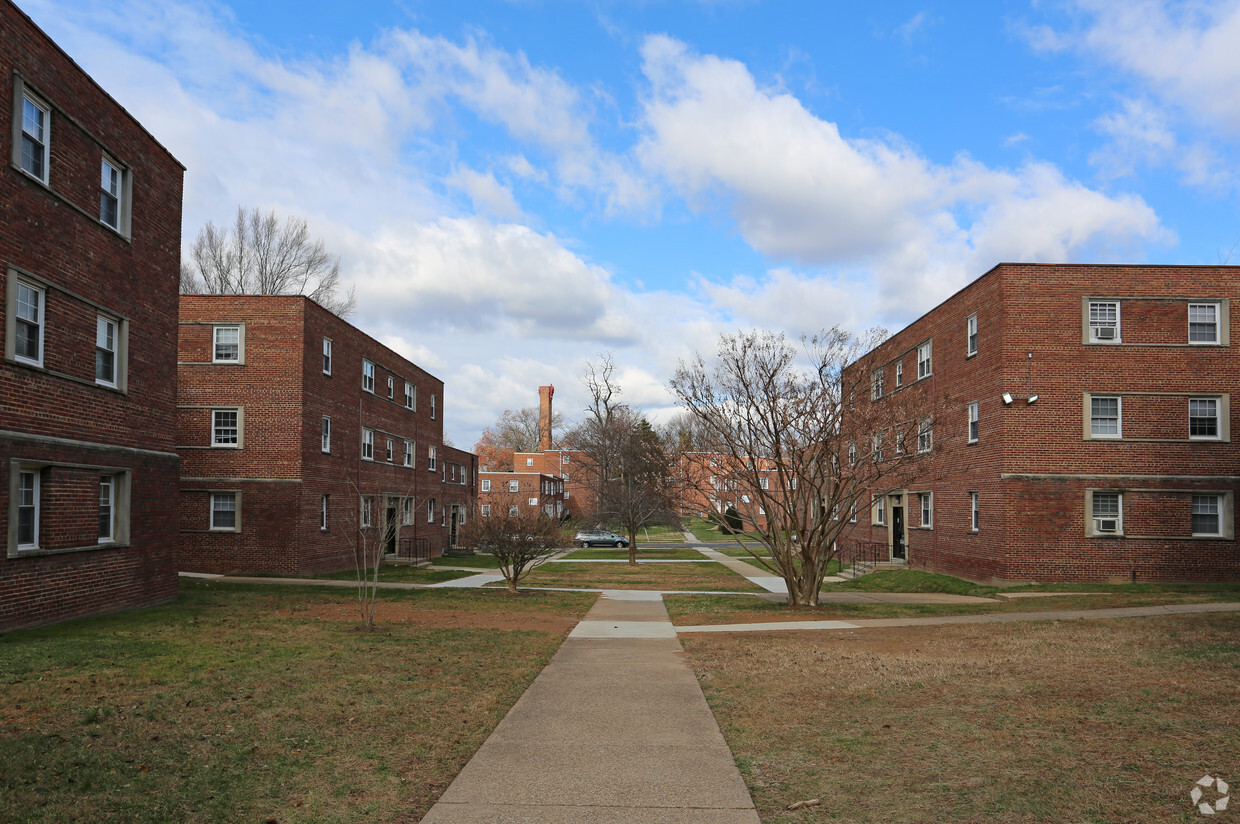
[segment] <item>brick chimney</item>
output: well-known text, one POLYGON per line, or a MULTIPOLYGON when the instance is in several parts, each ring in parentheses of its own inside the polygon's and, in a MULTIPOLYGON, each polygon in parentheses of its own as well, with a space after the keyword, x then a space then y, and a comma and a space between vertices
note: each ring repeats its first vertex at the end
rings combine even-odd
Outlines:
POLYGON ((552 399, 554 392, 554 386, 539 386, 540 405, 539 424, 539 452, 546 452, 553 448, 552 439, 552 399))

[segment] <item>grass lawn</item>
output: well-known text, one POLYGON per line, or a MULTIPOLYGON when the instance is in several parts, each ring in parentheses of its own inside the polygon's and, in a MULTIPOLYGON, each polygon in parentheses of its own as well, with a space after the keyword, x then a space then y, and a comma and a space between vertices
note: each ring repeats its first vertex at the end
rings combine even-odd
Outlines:
MULTIPOLYGON (((746 552, 742 555, 737 557, 756 568, 764 574, 771 575, 778 575, 778 573, 770 570, 758 560, 746 552)), ((833 559, 827 563, 824 575, 836 575, 841 569, 841 562, 837 559, 833 559)), ((768 563, 774 568, 778 568, 774 561, 767 556, 768 563)), ((798 570, 800 566, 799 562, 796 566, 798 570)))
POLYGON ((648 564, 635 567, 623 564, 557 563, 539 566, 522 579, 520 586, 559 587, 579 587, 613 589, 684 590, 703 590, 749 592, 763 592, 761 588, 719 564, 648 564))
MULTIPOLYGON (((671 560, 704 561, 708 560, 699 551, 686 549, 662 548, 639 545, 637 552, 637 560, 671 560)), ((576 550, 565 556, 565 560, 627 560, 629 556, 628 549, 585 549, 576 550)))
POLYGON ((380 632, 358 633, 356 603, 347 591, 183 580, 180 599, 172 605, 0 636, 0 821, 36 824, 59 822, 233 822, 418 821, 561 644, 564 635, 594 601, 594 595, 564 593, 507 594, 473 590, 381 591, 376 607, 380 632))
POLYGON ((1115 620, 871 629, 848 632, 767 633, 685 637, 683 645, 750 789, 764 824, 827 822, 1116 822, 1147 824, 1203 820, 1188 798, 1195 781, 1206 774, 1224 776, 1235 788, 1240 748, 1240 614, 1214 614, 1115 620), (789 802, 818 798, 822 805, 786 813, 789 802))
POLYGON ((439 558, 432 559, 432 563, 437 566, 452 566, 467 567, 477 569, 498 569, 499 561, 492 555, 446 555, 439 558))
MULTIPOLYGON (((420 583, 427 584, 467 577, 475 573, 453 570, 437 570, 421 569, 404 565, 385 565, 380 567, 379 574, 379 582, 410 583, 420 583)), ((353 570, 314 576, 323 579, 356 581, 356 576, 353 570)))

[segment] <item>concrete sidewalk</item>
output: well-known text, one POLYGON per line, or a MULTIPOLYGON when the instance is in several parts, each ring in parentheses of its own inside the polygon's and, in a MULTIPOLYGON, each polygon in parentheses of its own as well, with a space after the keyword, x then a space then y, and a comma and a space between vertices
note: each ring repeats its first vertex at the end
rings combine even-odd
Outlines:
POLYGON ((424 818, 424 824, 756 824, 760 818, 694 675, 687 665, 658 594, 633 592, 602 595, 551 661, 424 818))

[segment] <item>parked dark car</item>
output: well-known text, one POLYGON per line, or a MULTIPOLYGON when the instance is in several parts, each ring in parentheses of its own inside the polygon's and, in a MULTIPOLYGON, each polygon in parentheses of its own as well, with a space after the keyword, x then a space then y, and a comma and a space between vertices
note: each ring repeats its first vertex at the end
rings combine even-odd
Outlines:
POLYGON ((630 542, 627 538, 607 530, 580 530, 576 535, 573 542, 576 547, 596 547, 601 546, 621 548, 628 547, 630 542))

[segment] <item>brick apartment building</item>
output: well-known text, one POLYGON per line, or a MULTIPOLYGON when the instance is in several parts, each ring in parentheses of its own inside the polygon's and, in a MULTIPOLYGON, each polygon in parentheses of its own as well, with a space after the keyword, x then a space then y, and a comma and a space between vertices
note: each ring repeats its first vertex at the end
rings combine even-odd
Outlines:
POLYGON ((480 487, 478 495, 479 515, 485 517, 507 513, 511 518, 538 509, 550 517, 561 518, 565 511, 565 485, 563 480, 557 476, 532 472, 479 472, 480 487))
POLYGON ((868 521, 852 532, 851 540, 878 542, 886 553, 909 564, 981 580, 1215 580, 1240 578, 1240 552, 1234 539, 1234 499, 1240 476, 1240 449, 1231 437, 1230 390, 1240 382, 1240 360, 1230 342, 1230 307, 1240 295, 1240 267, 1004 264, 997 266, 852 365, 872 388, 869 398, 856 398, 857 409, 912 401, 930 412, 917 426, 916 444, 927 470, 897 489, 877 491, 868 521))
POLYGON ((0 270, 5 298, 4 359, 0 366, 0 513, 5 521, 6 550, 0 562, 0 631, 165 602, 176 596, 176 548, 175 347, 183 166, 12 3, 0 0, 0 73, 8 83, 8 105, 0 106, 0 135, 6 136, 10 165, 0 176, 0 270))
POLYGON ((513 453, 514 472, 530 472, 557 478, 563 482, 563 509, 572 518, 587 518, 594 514, 597 500, 590 465, 585 454, 580 451, 555 446, 552 437, 552 419, 554 386, 539 386, 540 409, 539 444, 538 451, 527 453, 513 453))
MULTIPOLYGON (((767 516, 757 496, 749 492, 752 475, 732 457, 718 452, 686 452, 679 456, 677 471, 681 475, 679 513, 683 517, 704 517, 721 516, 732 510, 740 518, 744 529, 767 528, 767 516)), ((765 492, 778 487, 779 478, 770 459, 758 458, 757 482, 765 492)))
POLYGON ((362 541, 383 543, 387 556, 431 558, 450 546, 476 495, 476 458, 443 444, 443 382, 303 296, 182 296, 180 306, 177 450, 181 453, 180 518, 182 569, 205 572, 261 572, 300 575, 349 568, 362 541))

